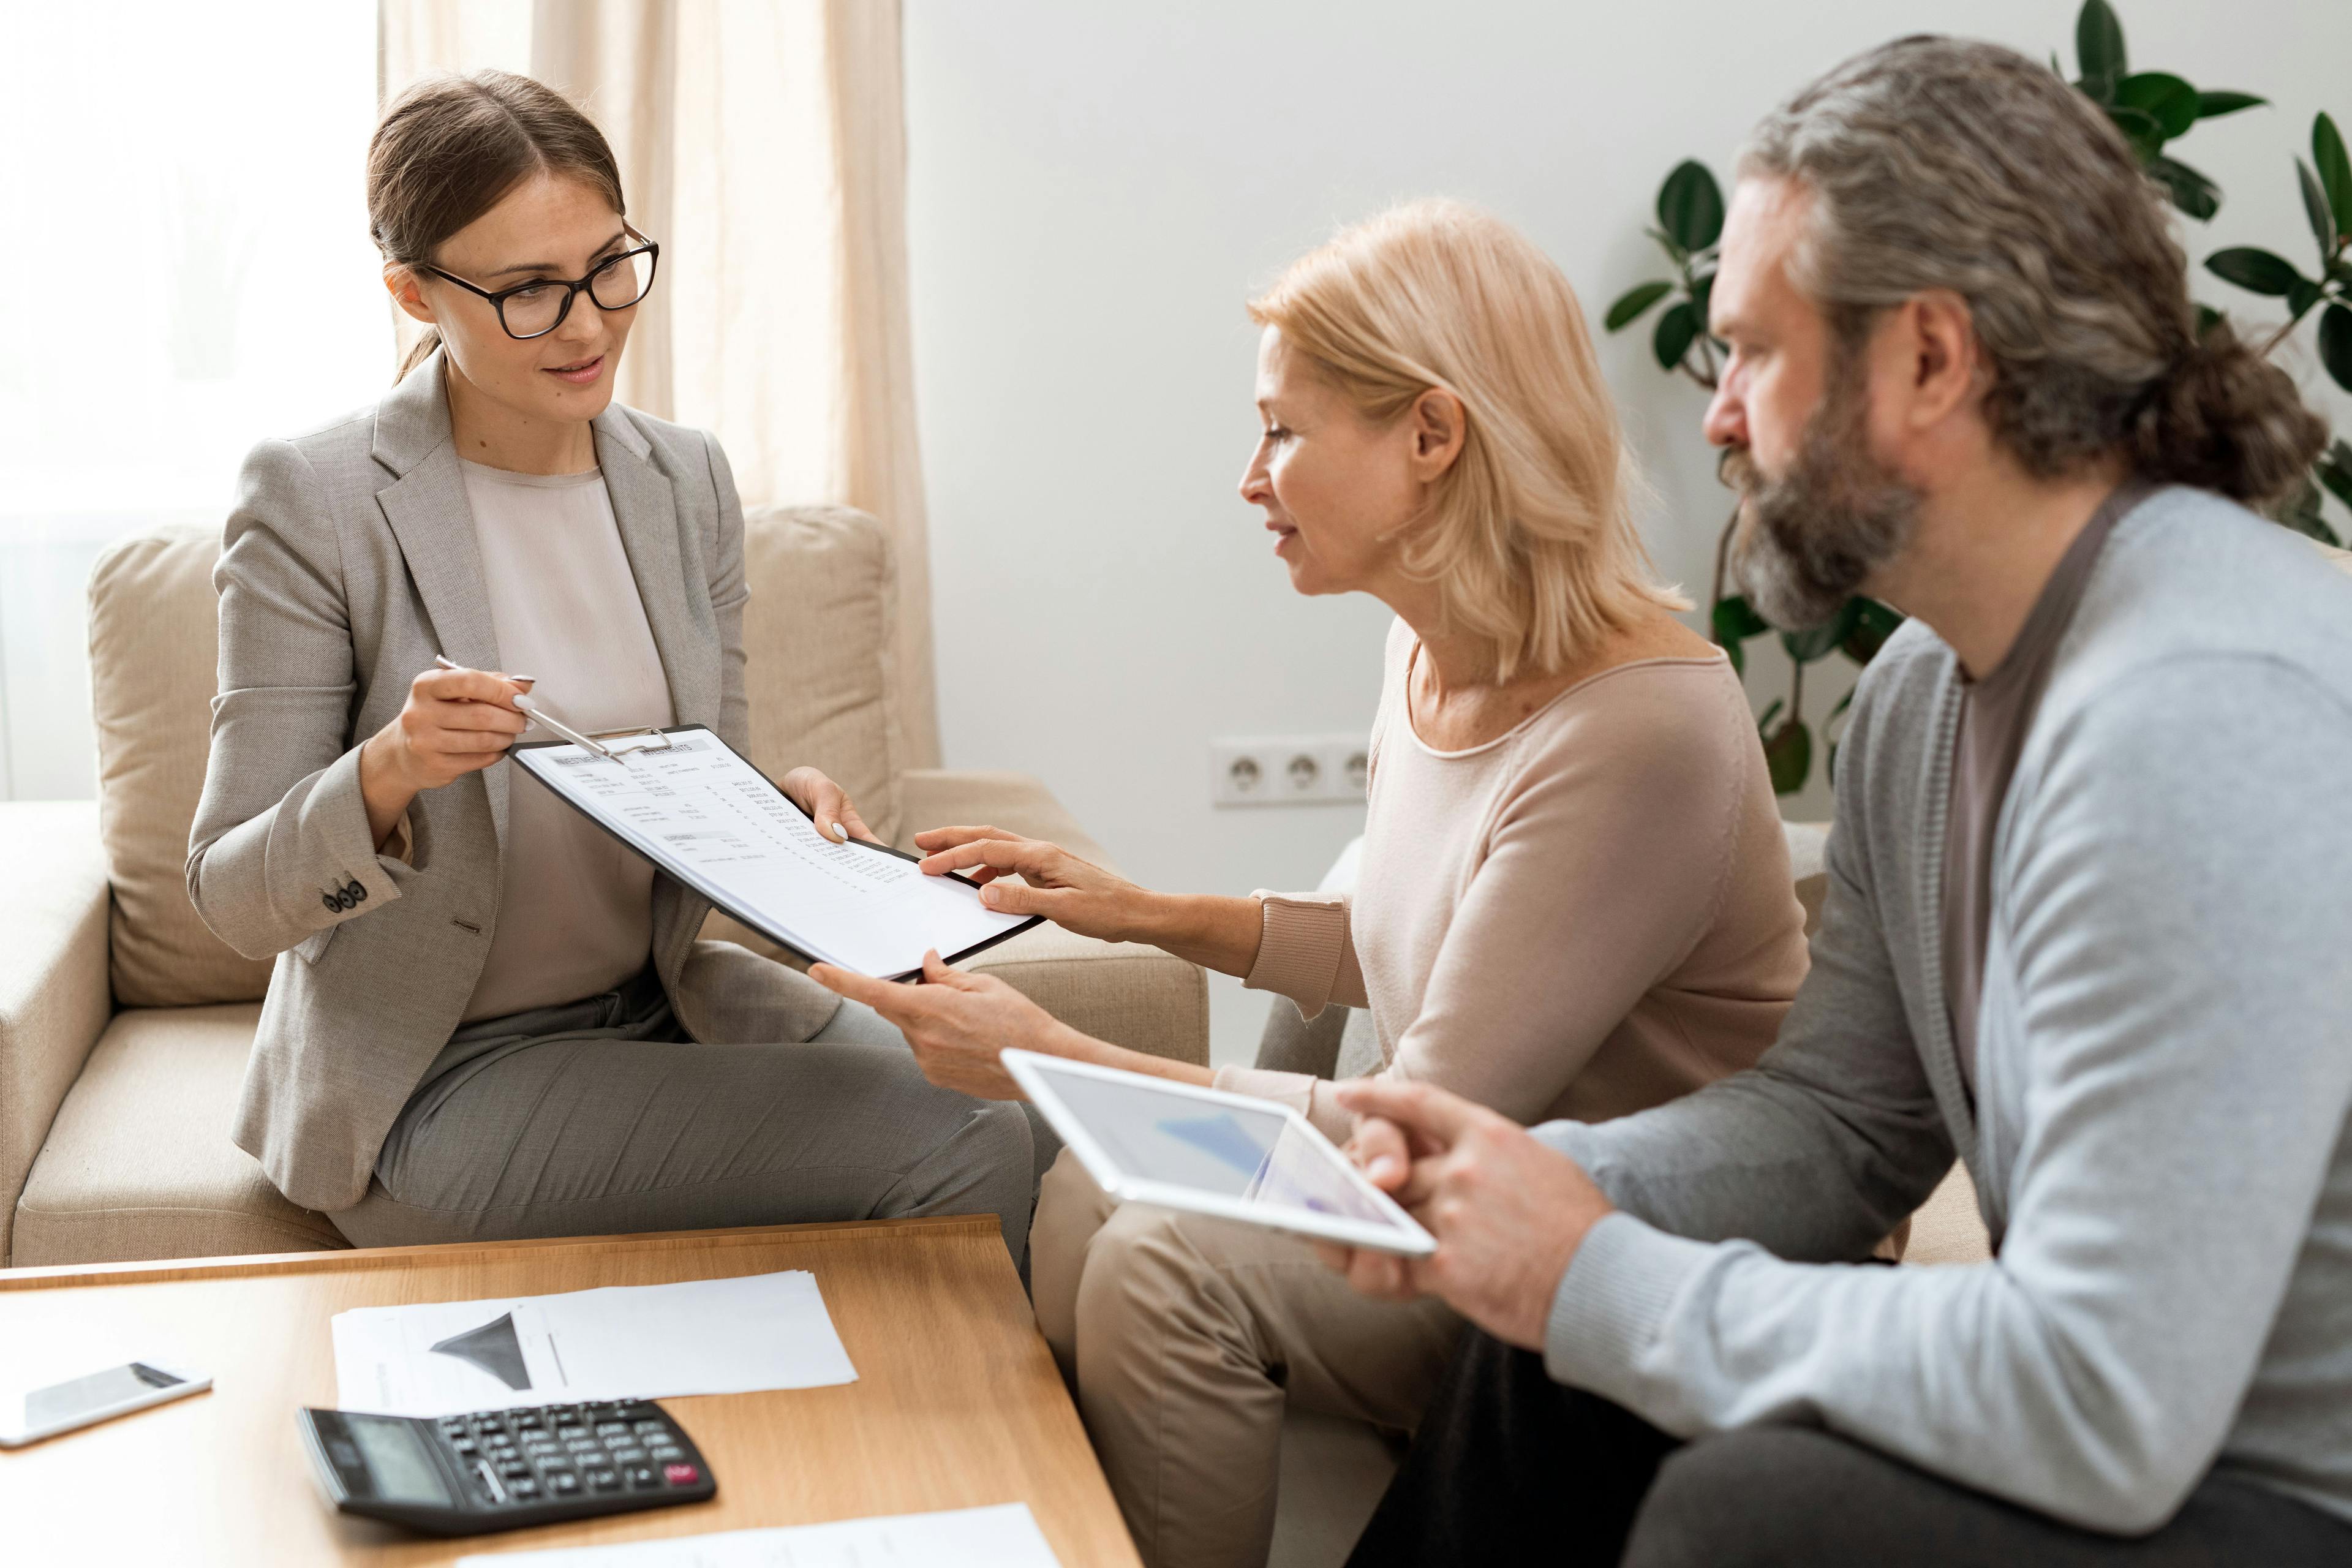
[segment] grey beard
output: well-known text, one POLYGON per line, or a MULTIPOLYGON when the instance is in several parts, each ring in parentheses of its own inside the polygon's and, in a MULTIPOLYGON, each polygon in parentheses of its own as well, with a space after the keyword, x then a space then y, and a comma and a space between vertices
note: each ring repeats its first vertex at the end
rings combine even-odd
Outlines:
POLYGON ((1761 478, 1747 461, 1736 465, 1743 495, 1742 516, 1732 543, 1730 569, 1758 613, 1775 626, 1791 630, 1824 625, 1876 570, 1909 545, 1923 499, 1918 491, 1871 459, 1863 445, 1859 419, 1832 405, 1818 414, 1791 471, 1777 479, 1761 478))

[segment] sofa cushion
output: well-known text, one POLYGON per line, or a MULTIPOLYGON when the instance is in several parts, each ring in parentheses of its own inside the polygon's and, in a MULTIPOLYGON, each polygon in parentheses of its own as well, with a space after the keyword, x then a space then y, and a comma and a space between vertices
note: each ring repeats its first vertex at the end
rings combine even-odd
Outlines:
POLYGON ((112 888, 110 973, 115 999, 124 1006, 181 1006, 258 999, 266 990, 271 963, 242 958, 205 928, 185 894, 185 861, 207 757, 210 705, 216 683, 217 609, 210 575, 219 550, 219 530, 191 524, 160 529, 118 542, 100 556, 89 589, 90 674, 101 830, 112 888))
POLYGON ((268 1183, 257 1162, 231 1142, 227 1131, 258 1016, 257 1004, 132 1011, 116 1016, 62 1104, 17 1205, 11 1263, 19 1267, 335 1248, 348 1245, 325 1217, 292 1205, 268 1183))
MULTIPOLYGON (((89 648, 102 831, 112 884, 111 984, 120 1005, 178 1007, 254 1000, 264 994, 272 964, 241 958, 205 928, 186 897, 184 871, 190 829, 204 780, 217 664, 217 604, 211 579, 221 536, 208 525, 156 528, 108 548, 94 569, 89 586, 89 648)), ((820 767, 848 790, 870 826, 887 840, 898 833, 898 687, 890 655, 897 612, 896 563, 878 522, 850 508, 761 508, 746 517, 745 567, 751 595, 744 624, 754 762, 773 777, 803 763, 820 767)))
POLYGON ((899 685, 892 657, 898 599, 895 559, 880 523, 866 513, 841 507, 772 507, 753 510, 746 518, 745 568, 750 595, 743 626, 754 763, 774 779, 798 765, 815 765, 845 788, 877 837, 892 843, 899 833, 898 774, 904 752, 898 728, 899 685))

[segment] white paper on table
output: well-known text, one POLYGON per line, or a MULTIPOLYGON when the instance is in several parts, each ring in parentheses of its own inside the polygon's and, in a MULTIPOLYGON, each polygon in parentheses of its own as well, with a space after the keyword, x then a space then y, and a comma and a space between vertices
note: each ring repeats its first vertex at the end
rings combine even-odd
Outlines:
POLYGON ((519 766, 663 869, 803 953, 865 974, 892 978, 919 970, 926 949, 951 958, 1035 921, 988 910, 971 882, 920 873, 912 861, 866 845, 829 842, 777 787, 715 734, 686 730, 663 749, 628 751, 623 760, 604 759, 574 744, 533 746, 515 752, 519 766))
POLYGON ((591 1547, 460 1558, 457 1568, 1060 1568, 1025 1503, 992 1507, 863 1519, 813 1525, 751 1530, 591 1547))
POLYGON ((845 1384, 856 1378, 811 1272, 793 1271, 639 1287, 608 1287, 532 1297, 357 1309, 336 1314, 331 1323, 341 1408, 385 1415, 432 1416, 527 1405, 746 1392, 845 1384))

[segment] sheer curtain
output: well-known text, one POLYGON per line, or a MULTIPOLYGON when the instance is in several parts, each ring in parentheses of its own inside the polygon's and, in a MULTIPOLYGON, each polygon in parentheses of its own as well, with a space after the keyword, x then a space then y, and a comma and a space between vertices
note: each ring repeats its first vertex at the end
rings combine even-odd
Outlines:
POLYGON ((880 519, 896 544, 903 606, 896 655, 905 702, 905 752, 918 767, 938 763, 926 516, 915 421, 907 284, 903 108, 898 8, 894 0, 380 0, 379 90, 388 97, 425 72, 494 67, 527 72, 563 91, 595 117, 620 160, 633 222, 663 244, 662 279, 635 324, 618 388, 622 399, 648 412, 715 430, 726 447, 746 505, 829 500, 861 508, 880 519))
POLYGON ((372 125, 376 26, 366 7, 304 0, 240 0, 232 21, 212 6, 23 5, 7 7, 0 45, 0 190, 15 231, 0 250, 0 294, 9 311, 0 358, 0 798, 88 798, 96 791, 86 658, 85 584, 93 560, 110 541, 167 522, 219 528, 244 455, 259 440, 315 427, 381 395, 388 384, 379 261, 367 236, 362 154, 372 125))

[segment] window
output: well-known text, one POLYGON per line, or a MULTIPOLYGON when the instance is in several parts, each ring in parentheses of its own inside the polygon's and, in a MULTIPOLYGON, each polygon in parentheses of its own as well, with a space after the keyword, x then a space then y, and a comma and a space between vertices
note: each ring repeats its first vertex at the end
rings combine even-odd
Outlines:
POLYGON ((260 437, 293 434, 380 396, 394 368, 386 300, 364 216, 364 152, 375 112, 375 6, 365 0, 249 0, 236 7, 57 5, 19 9, 0 55, 1 282, 7 342, 0 356, 0 797, 86 796, 93 793, 83 642, 83 584, 105 542, 164 521, 221 521, 244 454, 260 437))

